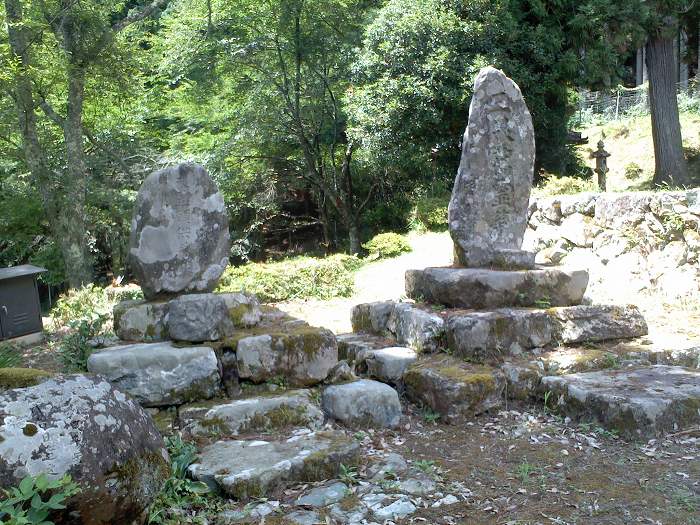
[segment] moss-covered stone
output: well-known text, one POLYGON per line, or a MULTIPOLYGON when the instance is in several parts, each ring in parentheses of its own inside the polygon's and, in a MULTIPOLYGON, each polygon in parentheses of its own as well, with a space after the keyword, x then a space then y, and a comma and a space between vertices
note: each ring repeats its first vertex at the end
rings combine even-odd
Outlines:
POLYGON ((465 363, 449 357, 440 358, 422 359, 405 373, 403 380, 406 387, 406 394, 413 401, 428 407, 442 416, 445 421, 452 423, 459 422, 501 405, 505 383, 505 375, 498 369, 465 363))
POLYGON ((53 376, 53 374, 43 370, 27 368, 0 368, 0 391, 33 386, 38 384, 44 380, 53 376))

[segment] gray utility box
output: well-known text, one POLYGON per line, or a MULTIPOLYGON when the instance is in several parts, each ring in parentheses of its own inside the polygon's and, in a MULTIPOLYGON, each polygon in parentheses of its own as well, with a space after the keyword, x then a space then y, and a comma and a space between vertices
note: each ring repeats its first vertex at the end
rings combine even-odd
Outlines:
POLYGON ((23 265, 9 268, 0 268, 0 340, 15 338, 39 332, 43 330, 37 282, 37 276, 47 270, 31 265, 23 265))

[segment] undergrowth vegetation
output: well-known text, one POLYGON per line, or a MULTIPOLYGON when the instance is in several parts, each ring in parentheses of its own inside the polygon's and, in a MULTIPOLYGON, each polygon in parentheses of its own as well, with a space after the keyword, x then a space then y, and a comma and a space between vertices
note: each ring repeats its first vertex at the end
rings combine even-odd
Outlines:
POLYGON ((339 254, 324 258, 298 257, 272 263, 252 263, 238 267, 228 267, 221 279, 217 292, 243 291, 255 294, 261 302, 267 303, 306 298, 330 299, 336 297, 347 297, 352 295, 354 286, 354 272, 362 265, 362 261, 353 256, 339 254))
MULTIPOLYGON (((187 478, 187 469, 195 460, 198 451, 193 443, 185 441, 179 436, 170 436, 166 440, 171 462, 171 474, 150 510, 147 522, 149 524, 175 524, 182 523, 185 515, 206 509, 214 511, 216 506, 209 488, 205 483, 191 480, 187 478)), ((188 523, 194 522, 184 521, 188 523)))
POLYGON ((362 247, 368 251, 368 259, 372 260, 395 257, 412 250, 410 245, 406 237, 400 234, 390 232, 388 233, 382 233, 375 236, 362 247))
POLYGON ((448 193, 442 196, 422 198, 417 201, 411 212, 410 221, 410 225, 413 230, 420 232, 430 231, 437 232, 447 231, 448 227, 448 207, 450 198, 450 194, 448 193))
POLYGON ((60 297, 50 312, 51 322, 54 329, 83 321, 91 322, 103 316, 106 320, 111 319, 113 307, 121 301, 133 299, 142 299, 143 295, 139 287, 102 287, 93 283, 80 288, 71 290, 60 297))
POLYGON ((53 512, 65 509, 64 502, 81 490, 68 474, 56 480, 51 480, 43 473, 35 477, 29 476, 22 479, 18 486, 0 490, 0 496, 3 491, 5 496, 0 499, 0 522, 9 525, 54 525, 54 521, 49 520, 53 512))

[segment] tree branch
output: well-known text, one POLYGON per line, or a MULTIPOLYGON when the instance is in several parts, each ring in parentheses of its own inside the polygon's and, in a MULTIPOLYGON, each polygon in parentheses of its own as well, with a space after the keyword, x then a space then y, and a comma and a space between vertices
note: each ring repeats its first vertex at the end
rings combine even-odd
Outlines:
POLYGON ((124 159, 115 152, 110 148, 104 144, 96 140, 96 139, 89 130, 83 127, 83 133, 90 143, 102 150, 116 162, 120 167, 124 173, 128 175, 130 172, 129 166, 125 163, 124 159))
POLYGON ((121 31, 132 24, 148 18, 153 12, 166 6, 169 2, 169 0, 154 0, 153 2, 139 11, 131 12, 122 20, 112 25, 112 30, 116 33, 121 31))
POLYGON ((52 107, 45 99, 44 97, 40 95, 41 98, 39 102, 39 106, 43 111, 48 118, 61 128, 64 128, 65 118, 58 114, 52 107))

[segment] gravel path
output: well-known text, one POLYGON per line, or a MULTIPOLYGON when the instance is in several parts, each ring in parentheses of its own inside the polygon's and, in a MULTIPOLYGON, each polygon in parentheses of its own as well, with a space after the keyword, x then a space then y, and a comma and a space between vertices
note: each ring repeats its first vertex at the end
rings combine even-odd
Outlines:
POLYGON ((452 264, 452 244, 449 233, 410 234, 408 238, 413 251, 392 259, 382 260, 366 265, 355 273, 355 294, 349 298, 338 298, 327 301, 313 299, 292 301, 277 304, 276 306, 293 316, 304 320, 315 326, 321 326, 331 329, 337 334, 351 332, 350 316, 352 307, 360 303, 384 300, 397 300, 405 296, 404 274, 407 269, 420 269, 432 266, 446 266, 452 264))

